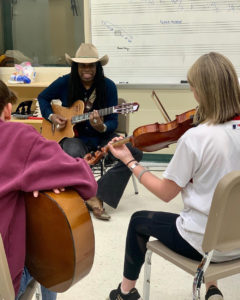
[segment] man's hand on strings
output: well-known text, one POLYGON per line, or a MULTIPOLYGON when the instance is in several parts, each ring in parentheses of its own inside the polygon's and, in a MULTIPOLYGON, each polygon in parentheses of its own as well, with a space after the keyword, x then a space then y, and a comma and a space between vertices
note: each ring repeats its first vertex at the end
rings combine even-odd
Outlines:
POLYGON ((91 126, 96 130, 100 132, 102 132, 104 129, 104 124, 102 116, 101 118, 97 110, 93 110, 90 114, 89 119, 91 126))
POLYGON ((67 120, 66 118, 61 116, 57 114, 52 114, 51 118, 51 122, 55 125, 56 129, 59 130, 63 129, 66 125, 67 120))

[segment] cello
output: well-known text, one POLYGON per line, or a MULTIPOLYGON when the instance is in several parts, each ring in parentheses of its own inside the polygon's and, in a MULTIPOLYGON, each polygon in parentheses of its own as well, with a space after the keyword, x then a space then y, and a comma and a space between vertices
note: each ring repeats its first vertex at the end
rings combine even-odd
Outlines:
POLYGON ((64 292, 84 277, 89 273, 93 265, 95 248, 94 230, 90 215, 84 201, 74 189, 67 189, 59 194, 49 191, 42 191, 37 198, 33 197, 32 193, 25 193, 27 234, 26 235, 26 259, 25 263, 32 276, 41 284, 52 291, 57 292, 64 292))

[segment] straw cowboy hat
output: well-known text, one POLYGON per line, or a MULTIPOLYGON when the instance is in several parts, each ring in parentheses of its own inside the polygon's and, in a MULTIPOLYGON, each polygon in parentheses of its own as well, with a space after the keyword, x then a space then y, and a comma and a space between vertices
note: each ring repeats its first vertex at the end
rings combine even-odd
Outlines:
POLYGON ((94 63, 99 61, 101 64, 103 66, 107 64, 109 59, 107 54, 100 58, 98 52, 96 48, 93 44, 87 43, 82 43, 78 49, 75 55, 76 56, 72 58, 67 54, 65 54, 66 61, 71 65, 72 61, 78 63, 94 63))

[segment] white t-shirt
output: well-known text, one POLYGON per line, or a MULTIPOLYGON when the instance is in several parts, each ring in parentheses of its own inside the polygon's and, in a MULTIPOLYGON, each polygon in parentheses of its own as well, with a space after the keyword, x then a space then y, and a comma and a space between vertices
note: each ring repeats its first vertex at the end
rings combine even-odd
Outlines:
MULTIPOLYGON (((189 130, 179 139, 175 153, 166 170, 163 174, 163 177, 173 181, 179 186, 183 188, 182 193, 182 197, 184 204, 184 208, 177 219, 176 226, 181 236, 198 251, 203 254, 203 251, 201 246, 213 195, 216 186, 220 179, 226 174, 234 170, 240 170, 240 121, 236 120, 217 125, 212 125, 202 124, 189 130)), ((212 261, 216 262, 229 260, 240 256, 240 249, 233 252, 223 253, 215 250, 212 261)))

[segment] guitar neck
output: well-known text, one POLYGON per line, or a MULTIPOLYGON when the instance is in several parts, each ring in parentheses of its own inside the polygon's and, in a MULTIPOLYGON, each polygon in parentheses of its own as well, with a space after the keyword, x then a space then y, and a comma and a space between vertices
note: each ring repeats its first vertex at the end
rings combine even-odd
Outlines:
MULTIPOLYGON (((72 124, 75 124, 89 120, 90 116, 90 113, 92 112, 87 112, 89 113, 85 113, 81 115, 73 116, 72 119, 72 124)), ((114 108, 116 107, 112 106, 114 107, 110 107, 98 110, 99 115, 102 116, 108 115, 114 113, 114 108)))

